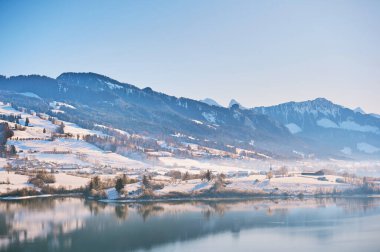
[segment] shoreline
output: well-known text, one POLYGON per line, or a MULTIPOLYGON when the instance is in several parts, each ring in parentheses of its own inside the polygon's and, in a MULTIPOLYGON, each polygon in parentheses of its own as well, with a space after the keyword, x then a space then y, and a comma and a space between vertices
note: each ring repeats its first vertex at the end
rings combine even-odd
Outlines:
POLYGON ((110 204, 121 203, 144 203, 185 202, 192 202, 197 201, 202 202, 211 201, 215 202, 220 201, 234 201, 257 200, 270 200, 301 199, 310 199, 314 198, 318 199, 325 198, 380 198, 380 194, 359 194, 347 195, 343 194, 325 195, 305 195, 301 196, 293 195, 276 195, 256 196, 214 197, 189 197, 167 198, 146 198, 124 199, 97 199, 84 196, 82 193, 69 193, 67 194, 47 194, 27 196, 19 196, 21 197, 12 196, 0 197, 0 202, 2 201, 6 202, 13 201, 20 201, 32 199, 47 198, 63 198, 78 197, 83 198, 87 200, 110 204))

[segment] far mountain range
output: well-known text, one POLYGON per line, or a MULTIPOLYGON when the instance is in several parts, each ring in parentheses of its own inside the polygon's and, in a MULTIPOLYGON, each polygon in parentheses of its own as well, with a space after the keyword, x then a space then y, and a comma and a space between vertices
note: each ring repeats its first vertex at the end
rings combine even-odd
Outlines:
POLYGON ((4 77, 0 75, 0 101, 10 103, 16 107, 21 107, 50 115, 62 120, 73 122, 85 128, 93 129, 98 124, 159 140, 163 139, 190 143, 225 150, 236 148, 263 153, 272 158, 295 158, 376 159, 380 158, 380 119, 378 115, 366 113, 360 109, 350 109, 323 98, 299 102, 290 102, 267 107, 246 108, 233 99, 227 108, 209 98, 199 101, 187 98, 170 96, 153 90, 149 87, 141 89, 131 84, 123 83, 105 76, 93 73, 64 73, 56 78, 36 75, 4 77), (69 106, 60 106, 59 111, 50 105, 59 102, 69 106))

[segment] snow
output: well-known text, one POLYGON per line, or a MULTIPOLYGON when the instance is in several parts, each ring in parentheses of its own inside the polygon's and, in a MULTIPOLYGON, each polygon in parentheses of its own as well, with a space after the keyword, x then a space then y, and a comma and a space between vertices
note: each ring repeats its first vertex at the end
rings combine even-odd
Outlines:
POLYGON ((246 107, 242 106, 239 102, 234 99, 231 99, 228 106, 230 108, 234 105, 239 105, 237 106, 241 109, 246 109, 246 107))
POLYGON ((366 114, 362 108, 358 107, 353 110, 355 113, 366 114))
POLYGON ((39 99, 40 99, 42 98, 37 95, 37 94, 30 92, 25 92, 21 93, 18 94, 28 97, 39 99))
POLYGON ((293 123, 290 123, 285 125, 292 134, 295 134, 301 132, 302 130, 297 124, 293 123))
POLYGON ((301 114, 312 114, 316 117, 320 114, 327 116, 337 117, 339 115, 341 106, 340 106, 333 104, 329 101, 323 98, 317 98, 317 99, 310 101, 303 102, 297 103, 293 103, 292 108, 289 108, 301 114))
POLYGON ((71 109, 75 109, 77 108, 69 104, 63 102, 53 101, 54 102, 50 102, 49 105, 51 107, 58 110, 62 107, 67 107, 71 109))
POLYGON ((82 128, 75 124, 70 122, 63 121, 64 125, 65 125, 64 130, 65 133, 70 133, 74 135, 78 135, 77 134, 84 136, 85 135, 93 135, 104 136, 105 134, 99 131, 86 129, 82 128))
POLYGON ((199 101, 205 103, 211 106, 215 106, 222 107, 221 105, 214 100, 210 98, 206 98, 202 100, 199 101))
POLYGON ((339 128, 339 126, 334 122, 326 118, 323 118, 317 121, 317 125, 325 128, 339 128))
POLYGON ((203 161, 191 159, 183 159, 172 157, 161 157, 159 158, 160 164, 164 167, 166 167, 179 170, 184 172, 188 171, 191 173, 197 173, 201 170, 210 170, 215 171, 219 173, 227 173, 231 171, 236 171, 236 172, 240 170, 251 171, 251 169, 247 169, 237 166, 232 163, 228 164, 224 164, 215 162, 203 161))
POLYGON ((104 82, 110 89, 114 90, 115 89, 122 89, 123 87, 123 86, 116 84, 106 81, 104 82))
POLYGON ((208 122, 212 123, 216 123, 216 118, 214 113, 209 113, 203 112, 202 115, 208 122))
POLYGON ((96 166, 103 165, 108 165, 112 167, 121 167, 142 169, 147 168, 148 165, 142 162, 130 159, 115 153, 107 153, 93 145, 81 140, 69 139, 57 139, 53 141, 34 140, 36 141, 18 141, 10 140, 9 144, 14 144, 17 150, 23 150, 23 154, 19 155, 25 156, 47 162, 54 162, 58 164, 68 164, 89 165, 96 166), (57 151, 64 151, 71 152, 68 154, 52 154, 42 153, 45 151, 53 151, 54 149, 57 151), (28 153, 29 150, 37 152, 35 153, 28 153))
POLYGON ((201 125, 203 124, 203 122, 196 120, 191 120, 195 123, 201 125))
POLYGON ((380 120, 380 115, 372 113, 370 115, 376 118, 379 118, 380 120))
POLYGON ((379 128, 374 126, 366 125, 361 125, 353 121, 349 120, 339 123, 339 125, 329 119, 325 118, 324 118, 317 121, 317 125, 318 125, 325 128, 334 128, 354 131, 365 132, 369 132, 373 133, 380 134, 379 128))
POLYGON ((61 110, 57 109, 52 109, 51 112, 56 114, 60 113, 64 114, 65 112, 61 110))
POLYGON ((360 125, 353 121, 345 121, 341 123, 340 122, 340 127, 343 129, 355 131, 366 132, 370 132, 378 134, 380 134, 379 128, 373 126, 367 125, 360 125))
POLYGON ((116 132, 122 135, 125 135, 129 137, 131 135, 127 132, 116 128, 109 127, 104 125, 96 124, 95 123, 95 127, 103 128, 104 129, 108 129, 116 132))
POLYGON ((189 180, 185 182, 177 183, 171 183, 166 185, 163 189, 157 190, 156 189, 155 194, 159 196, 167 194, 171 192, 188 193, 198 192, 202 190, 206 190, 211 188, 213 184, 213 182, 203 182, 199 179, 195 179, 193 180, 189 180))
POLYGON ((362 142, 357 144, 357 149, 360 151, 364 152, 368 154, 372 154, 380 151, 380 148, 378 148, 374 146, 364 142, 362 142))
POLYGON ((26 187, 30 187, 32 188, 33 186, 27 183, 28 179, 28 176, 16 174, 13 172, 11 172, 9 173, 4 170, 0 170, 0 188, 0 193, 4 193, 8 191, 8 188, 11 192, 13 190, 20 189, 26 187), (11 184, 5 184, 1 183, 2 182, 7 182, 8 178, 10 183, 11 184))
POLYGON ((275 177, 270 180, 266 179, 265 175, 251 175, 251 176, 238 179, 234 179, 232 183, 227 185, 227 189, 232 189, 237 191, 258 192, 258 191, 271 192, 275 191, 277 189, 281 192, 285 192, 295 194, 303 193, 306 194, 312 194, 316 193, 320 190, 326 189, 333 190, 334 188, 338 188, 345 189, 351 187, 348 184, 336 183, 336 178, 342 178, 338 176, 334 176, 326 175, 327 181, 319 181, 316 177, 308 176, 302 176, 298 175, 289 177, 275 177))
POLYGON ((119 194, 116 190, 115 188, 108 188, 110 189, 106 189, 105 191, 107 198, 107 199, 114 200, 118 198, 119 198, 119 194))
POLYGON ((62 186, 67 188, 68 189, 74 189, 82 187, 84 187, 89 183, 90 179, 71 175, 64 173, 56 173, 55 176, 56 182, 53 184, 50 185, 56 187, 61 187, 62 186))
MULTIPOLYGON (((28 114, 28 113, 21 112, 13 108, 8 104, 2 104, 4 103, 0 104, 0 113, 9 115, 13 114, 14 115, 21 115, 22 119, 20 121, 21 124, 24 124, 26 118, 29 118, 30 124, 29 122, 29 126, 37 127, 42 129, 44 128, 50 131, 54 131, 56 130, 58 126, 51 123, 50 121, 41 119, 37 116, 28 114)), ((27 126, 27 130, 31 129, 27 126)), ((15 133, 17 132, 19 131, 15 131, 15 133)))

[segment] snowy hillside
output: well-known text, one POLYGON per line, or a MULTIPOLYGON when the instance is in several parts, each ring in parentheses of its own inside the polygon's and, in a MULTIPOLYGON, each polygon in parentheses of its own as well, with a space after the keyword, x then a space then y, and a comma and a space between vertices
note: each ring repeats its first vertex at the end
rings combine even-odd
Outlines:
POLYGON ((324 147, 328 152, 333 153, 351 158, 355 157, 366 158, 371 158, 368 156, 380 156, 380 119, 367 114, 361 109, 352 110, 333 103, 323 98, 319 98, 314 100, 302 102, 291 102, 268 107, 261 107, 253 108, 252 111, 270 116, 272 118, 279 121, 285 125, 291 133, 305 139, 310 139, 322 150, 324 147))

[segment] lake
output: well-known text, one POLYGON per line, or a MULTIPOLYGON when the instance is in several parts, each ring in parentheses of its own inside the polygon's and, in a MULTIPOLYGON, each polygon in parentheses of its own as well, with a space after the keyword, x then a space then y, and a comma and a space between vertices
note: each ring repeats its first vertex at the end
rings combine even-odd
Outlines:
POLYGON ((380 251, 380 198, 347 198, 256 200, 234 201, 199 201, 189 202, 109 204, 86 200, 82 198, 40 198, 10 202, 0 201, 0 251, 171 251, 316 251, 320 252, 337 251, 380 251))

